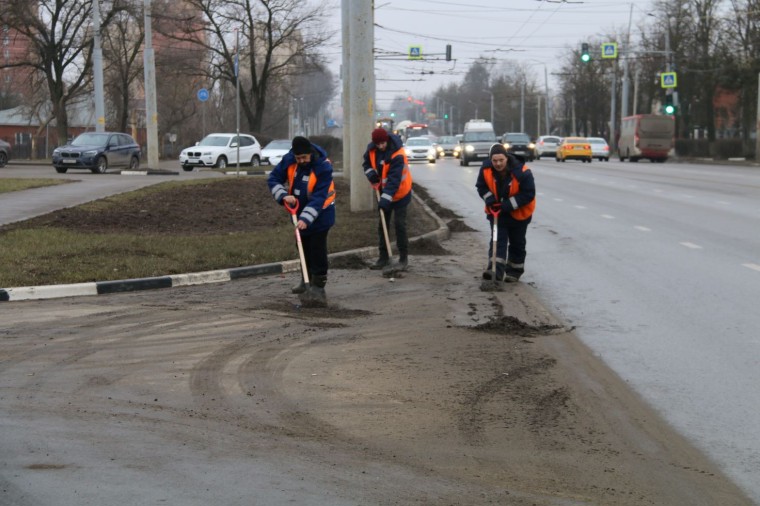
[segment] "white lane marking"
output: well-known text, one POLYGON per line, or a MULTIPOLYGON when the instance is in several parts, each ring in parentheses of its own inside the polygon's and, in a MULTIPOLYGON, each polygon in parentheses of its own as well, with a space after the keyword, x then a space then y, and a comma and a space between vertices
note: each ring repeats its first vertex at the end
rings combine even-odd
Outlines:
POLYGON ((563 202, 563 199, 559 198, 554 198, 553 200, 557 202, 563 202))
POLYGON ((584 206, 580 205, 575 205, 574 207, 578 209, 588 209, 584 206))
POLYGON ((744 267, 760 272, 760 265, 751 263, 745 263, 747 264, 742 264, 744 267))
POLYGON ((662 193, 664 191, 661 189, 655 189, 654 192, 658 193, 662 193))
POLYGON ((651 232, 651 229, 643 226, 634 226, 634 228, 643 232, 651 232))
POLYGON ((679 244, 691 249, 703 249, 702 246, 689 242, 680 242, 679 244))
POLYGON ((603 214, 600 216, 606 219, 615 219, 615 217, 611 215, 605 214, 603 214))
POLYGON ((716 201, 716 203, 723 205, 730 205, 730 203, 725 201, 716 201))

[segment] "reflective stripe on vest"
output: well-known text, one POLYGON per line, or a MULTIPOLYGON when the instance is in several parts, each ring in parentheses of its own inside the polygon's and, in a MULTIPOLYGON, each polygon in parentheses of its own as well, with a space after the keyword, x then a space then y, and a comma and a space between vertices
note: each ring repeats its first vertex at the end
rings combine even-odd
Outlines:
MULTIPOLYGON (((524 220, 533 215, 536 203, 535 197, 529 203, 517 209, 511 211, 511 216, 518 220, 524 220)), ((494 168, 484 170, 483 174, 484 179, 489 189, 494 196, 497 202, 501 200, 498 191, 496 181, 494 174, 494 168)), ((509 194, 506 198, 510 198, 519 193, 519 181, 510 173, 511 181, 509 194)), ((529 170, 524 165, 522 171, 529 170)))
MULTIPOLYGON (((295 181, 295 176, 297 168, 297 164, 291 164, 287 170, 287 176, 289 184, 289 194, 293 195, 293 188, 295 181)), ((323 210, 333 204, 336 197, 334 181, 331 181, 327 196, 323 205, 323 210)), ((307 186, 307 198, 309 198, 317 182, 317 178, 312 171, 309 176, 309 180, 307 186)))
MULTIPOLYGON (((402 199, 407 196, 412 189, 412 179, 409 167, 406 153, 403 147, 392 154, 391 157, 392 158, 400 154, 403 158, 404 163, 401 181, 398 189, 393 198, 394 202, 402 199)), ((376 148, 369 151, 369 160, 372 167, 377 171, 376 148)), ((389 164, 384 163, 381 178, 383 186, 386 184, 387 179, 387 175, 389 168, 389 164)))

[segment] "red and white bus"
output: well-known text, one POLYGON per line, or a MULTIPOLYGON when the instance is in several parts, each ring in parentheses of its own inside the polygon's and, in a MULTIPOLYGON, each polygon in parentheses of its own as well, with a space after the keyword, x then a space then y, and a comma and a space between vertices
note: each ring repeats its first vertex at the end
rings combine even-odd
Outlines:
POLYGON ((430 134, 427 124, 421 123, 414 123, 403 121, 398 124, 398 132, 404 141, 405 140, 412 137, 426 136, 430 134))
POLYGON ((646 158, 653 162, 662 162, 666 161, 674 145, 675 122, 673 117, 669 115, 640 114, 623 118, 621 122, 620 137, 618 143, 618 154, 621 161, 628 159, 631 163, 643 158, 646 158))

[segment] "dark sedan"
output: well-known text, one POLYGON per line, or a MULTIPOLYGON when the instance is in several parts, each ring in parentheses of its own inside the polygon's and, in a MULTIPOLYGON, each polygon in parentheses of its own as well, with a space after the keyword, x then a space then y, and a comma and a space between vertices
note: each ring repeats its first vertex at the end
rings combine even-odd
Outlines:
POLYGON ((56 148, 52 155, 52 162, 55 169, 58 173, 66 173, 68 169, 88 169, 92 172, 102 174, 111 168, 127 168, 131 170, 139 169, 139 162, 141 154, 141 148, 130 135, 118 132, 87 132, 78 136, 69 144, 56 148))
POLYGON ((0 167, 4 167, 7 163, 10 158, 11 148, 10 144, 3 140, 0 140, 0 167))
POLYGON ((531 140, 528 134, 524 133, 505 133, 502 137, 502 141, 508 152, 522 157, 527 160, 532 161, 535 159, 535 144, 531 140))

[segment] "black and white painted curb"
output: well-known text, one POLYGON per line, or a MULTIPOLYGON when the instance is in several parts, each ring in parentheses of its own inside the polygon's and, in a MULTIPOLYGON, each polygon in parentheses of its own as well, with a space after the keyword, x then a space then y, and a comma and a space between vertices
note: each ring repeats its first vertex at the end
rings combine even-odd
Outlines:
MULTIPOLYGON (((53 285, 32 286, 0 289, 0 302, 4 302, 98 295, 215 283, 225 282, 258 276, 296 272, 300 270, 300 260, 290 260, 283 262, 202 272, 123 280, 53 285)), ((428 213, 438 221, 439 229, 409 240, 411 242, 426 240, 443 241, 449 237, 450 231, 447 225, 420 199, 414 196, 428 213)), ((372 246, 354 250, 331 254, 331 259, 350 256, 356 256, 363 259, 377 255, 377 247, 372 246)))

